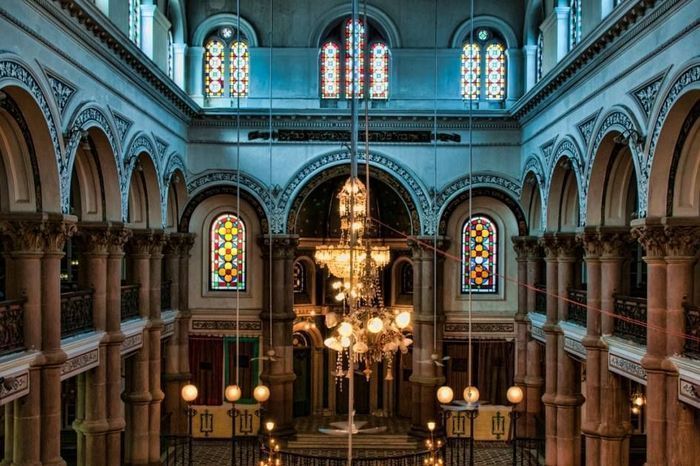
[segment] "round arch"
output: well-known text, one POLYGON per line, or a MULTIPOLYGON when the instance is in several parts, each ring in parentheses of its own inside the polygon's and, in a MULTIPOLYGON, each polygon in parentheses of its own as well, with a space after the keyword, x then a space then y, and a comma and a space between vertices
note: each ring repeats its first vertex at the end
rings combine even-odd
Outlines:
POLYGON ((163 225, 159 179, 157 169, 150 153, 143 150, 129 160, 128 183, 126 187, 127 207, 125 211, 125 221, 133 228, 143 229, 147 228, 160 229, 163 225))
POLYGON ((67 206, 61 204, 62 195, 60 183, 61 175, 65 170, 65 161, 63 157, 63 143, 59 125, 60 115, 53 100, 46 96, 51 95, 29 66, 14 55, 0 54, 0 97, 11 97, 26 124, 24 134, 30 138, 33 147, 51 148, 52 151, 36 151, 36 171, 38 178, 34 184, 34 208, 40 207, 45 212, 67 212, 67 206), (35 189, 40 185, 40 192, 35 189), (40 199, 36 199, 36 195, 40 195, 40 199))
MULTIPOLYGON (((319 48, 325 32, 331 24, 342 18, 352 15, 351 5, 347 4, 343 4, 330 9, 317 21, 317 26, 311 32, 308 43, 311 48, 319 48)), ((399 31, 392 19, 384 12, 375 6, 371 5, 367 5, 367 14, 368 18, 374 20, 381 29, 388 43, 390 49, 401 47, 401 40, 399 31)), ((359 16, 363 16, 364 12, 359 16)))
MULTIPOLYGON (((131 192, 131 183, 133 179, 132 175, 139 161, 148 160, 150 166, 153 170, 152 174, 154 178, 148 182, 155 184, 156 193, 156 197, 149 206, 149 210, 155 210, 156 201, 159 205, 163 195, 162 193, 161 178, 159 175, 158 164, 154 154, 156 154, 155 145, 151 139, 145 133, 141 132, 134 135, 123 158, 122 176, 121 181, 122 211, 123 221, 127 222, 127 217, 129 214, 129 199, 131 192)), ((160 208, 158 208, 159 214, 156 216, 161 217, 160 208)), ((153 228, 158 228, 162 225, 158 225, 153 228)), ((141 164, 142 169, 145 165, 141 164)), ((152 187, 149 191, 153 191, 152 187)), ((155 215, 150 216, 155 218, 155 215)))
POLYGON ((523 207, 527 217, 527 223, 531 233, 544 231, 544 220, 546 213, 544 208, 545 202, 542 193, 542 185, 534 171, 527 171, 523 183, 522 193, 520 199, 520 203, 523 207))
MULTIPOLYGON (((299 214, 302 207, 314 190, 327 181, 331 180, 340 176, 350 176, 350 166, 346 164, 329 167, 317 173, 312 177, 308 178, 301 189, 297 191, 288 211, 286 226, 287 228, 287 233, 296 233, 299 214)), ((397 180, 389 173, 376 167, 370 166, 370 176, 371 180, 376 180, 386 185, 397 194, 403 204, 410 221, 411 232, 401 232, 407 235, 417 235, 420 231, 420 221, 416 207, 410 194, 398 180, 397 180)), ((364 184, 364 175, 360 176, 364 184)))
POLYGON ((510 25, 503 20, 495 16, 483 15, 465 21, 459 25, 453 34, 451 41, 451 47, 461 49, 463 44, 469 35, 472 27, 476 29, 480 27, 490 28, 496 30, 502 35, 506 42, 506 48, 511 49, 520 47, 518 38, 510 25))
MULTIPOLYGON (((179 232, 190 232, 190 220, 197 207, 208 198, 219 195, 230 195, 235 197, 238 191, 236 185, 226 184, 214 184, 203 189, 199 190, 196 194, 192 195, 183 210, 180 219, 178 229, 179 232)), ((260 222, 262 233, 267 235, 269 222, 267 214, 263 206, 255 195, 246 186, 241 186, 240 193, 241 199, 246 201, 255 211, 260 222)))
POLYGON ((556 159, 550 178, 547 200, 548 204, 546 209, 547 215, 545 228, 550 231, 571 232, 576 230, 581 223, 581 205, 579 183, 580 178, 576 172, 576 161, 566 154, 556 159))
POLYGON ((574 223, 577 225, 585 225, 586 199, 582 190, 584 176, 583 171, 583 155, 578 145, 572 136, 566 135, 557 145, 553 151, 552 162, 545 189, 547 193, 546 198, 547 205, 545 209, 547 213, 545 228, 550 228, 554 213, 550 209, 552 201, 553 184, 559 183, 559 179, 555 180, 555 176, 560 168, 564 168, 571 169, 574 176, 575 185, 566 185, 576 187, 576 209, 579 217, 574 223))
POLYGON ((542 0, 528 0, 525 11, 524 32, 524 38, 523 36, 524 45, 536 45, 539 33, 539 28, 544 19, 544 9, 542 0))
POLYGON ((175 169, 171 174, 166 185, 166 197, 164 202, 162 202, 163 210, 164 227, 169 231, 177 231, 180 217, 188 198, 185 181, 185 174, 179 169, 175 169))
POLYGON ((186 31, 187 26, 186 23, 186 17, 184 7, 184 0, 169 0, 167 14, 172 26, 173 37, 174 43, 185 43, 186 31))
MULTIPOLYGON (((427 190, 412 172, 392 159, 380 153, 370 152, 369 157, 369 165, 385 173, 393 180, 399 183, 408 195, 414 208, 411 215, 415 214, 418 224, 415 233, 427 234, 431 233, 428 223, 428 214, 431 210, 430 200, 427 190)), ((292 209, 292 205, 302 189, 320 173, 330 168, 341 165, 349 166, 350 156, 349 151, 335 151, 320 156, 310 161, 297 171, 281 192, 277 205, 277 210, 283 214, 283 219, 279 226, 281 232, 286 231, 290 228, 287 224, 292 209)), ((365 153, 358 153, 359 163, 365 163, 365 153)))
POLYGON ((213 29, 223 25, 236 26, 240 25, 240 31, 245 37, 248 43, 249 47, 258 47, 259 43, 257 35, 253 26, 249 21, 232 13, 220 13, 209 17, 201 22, 194 31, 192 37, 192 46, 201 47, 213 29))

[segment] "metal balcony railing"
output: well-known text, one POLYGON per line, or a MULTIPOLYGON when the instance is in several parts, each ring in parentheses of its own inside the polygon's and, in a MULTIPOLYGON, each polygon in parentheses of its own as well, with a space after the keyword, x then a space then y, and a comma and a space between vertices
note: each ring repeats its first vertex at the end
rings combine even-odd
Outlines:
POLYGON ((24 300, 8 300, 4 301, 0 301, 0 355, 6 354, 21 350, 25 348, 24 339, 24 300))
POLYGON ((63 338, 90 331, 94 329, 93 314, 93 289, 74 291, 61 294, 61 337, 63 338))
POLYGON ((700 306, 688 304, 684 304, 685 318, 685 332, 684 355, 696 359, 700 359, 700 306))
POLYGON ((136 284, 137 285, 121 285, 121 321, 123 321, 139 317, 139 295, 140 285, 136 284))
POLYGON ((570 288, 568 291, 569 296, 567 321, 586 327, 587 323, 587 291, 584 289, 576 289, 570 288))
POLYGON ((645 325, 647 321, 647 302, 646 298, 614 295, 614 310, 615 316, 613 334, 618 337, 633 341, 646 346, 647 334, 647 330, 645 325))

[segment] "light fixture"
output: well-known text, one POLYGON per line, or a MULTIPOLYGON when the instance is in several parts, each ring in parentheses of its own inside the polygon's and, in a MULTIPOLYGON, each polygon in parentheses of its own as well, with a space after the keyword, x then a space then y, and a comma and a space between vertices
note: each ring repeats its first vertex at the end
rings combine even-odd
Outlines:
POLYGON ((253 393, 254 399, 260 403, 264 403, 269 399, 270 395, 270 389, 266 386, 261 384, 255 387, 253 393))
POLYGON ((476 404, 479 400, 479 390, 473 386, 469 386, 464 389, 463 393, 463 397, 466 402, 470 404, 476 404))
POLYGON ((507 391, 506 397, 511 404, 516 405, 523 401, 524 395, 522 388, 516 385, 510 387, 507 391))
POLYGON ((242 395, 241 390, 239 386, 234 384, 235 385, 228 385, 225 389, 224 393, 226 400, 232 403, 239 401, 242 395))
POLYGON ((395 321, 396 324, 398 328, 402 329, 407 328, 411 321, 411 313, 407 311, 402 311, 396 316, 395 321))
POLYGON ((428 429, 431 433, 432 432, 434 431, 436 427, 436 423, 433 421, 429 421, 427 424, 428 429))
POLYGON ((384 326, 382 319, 378 317, 373 317, 368 321, 367 328, 370 333, 376 334, 382 331, 382 330, 384 326))
POLYGON ((188 403, 192 403, 196 399, 198 395, 198 390, 196 386, 192 384, 187 384, 182 387, 181 391, 181 395, 183 400, 188 403))
POLYGON ((448 386, 443 386, 438 389, 437 393, 437 397, 438 401, 442 404, 451 404, 454 398, 454 394, 452 388, 448 386))
POLYGON ((266 429, 269 433, 270 432, 274 430, 275 424, 273 421, 267 421, 265 424, 266 429))

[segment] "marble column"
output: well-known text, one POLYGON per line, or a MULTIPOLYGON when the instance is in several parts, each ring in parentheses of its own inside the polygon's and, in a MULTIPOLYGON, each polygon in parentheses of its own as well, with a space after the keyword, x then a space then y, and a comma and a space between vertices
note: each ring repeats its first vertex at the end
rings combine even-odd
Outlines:
POLYGON ((633 222, 632 235, 640 241, 645 250, 644 260, 647 264, 647 322, 650 326, 647 330, 647 352, 642 360, 642 365, 647 373, 647 382, 646 391, 647 399, 652 401, 646 405, 647 462, 647 466, 660 466, 670 464, 666 435, 666 412, 667 408, 666 373, 663 365, 666 353, 666 310, 667 276, 666 264, 664 259, 667 239, 664 233, 662 225, 649 219, 633 222))
MULTIPOLYGON (((74 422, 74 427, 79 437, 83 438, 84 449, 78 448, 78 465, 106 464, 106 433, 109 428, 106 409, 106 344, 101 344, 98 350, 101 364, 85 373, 79 388, 84 416, 74 422)), ((109 253, 110 237, 107 224, 79 224, 80 231, 77 240, 81 242, 82 262, 80 281, 82 286, 93 290, 93 320, 96 331, 106 331, 107 303, 107 264, 109 253)))
MULTIPOLYGON (((666 321, 667 325, 666 344, 666 355, 671 356, 683 353, 684 339, 681 335, 685 332, 685 312, 683 306, 684 301, 693 299, 694 287, 694 269, 700 250, 700 224, 683 224, 678 219, 666 219, 664 230, 667 238, 666 261, 667 272, 666 321)), ((669 464, 685 466, 697 464, 699 451, 698 442, 700 438, 700 423, 696 422, 697 412, 694 408, 678 400, 678 371, 674 363, 667 359, 662 363, 666 372, 667 422, 666 443, 668 448, 669 464)))
POLYGON ((124 255, 124 247, 131 236, 131 231, 120 224, 112 224, 110 227, 109 252, 107 263, 106 334, 106 405, 108 428, 106 435, 106 465, 116 466, 121 464, 121 432, 125 430, 124 407, 121 397, 122 389, 122 366, 121 345, 124 340, 124 336, 121 330, 121 292, 122 262, 124 255))
MULTIPOLYGON (((136 354, 128 367, 126 375, 126 382, 127 388, 124 394, 126 422, 125 449, 125 462, 129 465, 144 465, 149 464, 149 454, 150 444, 149 425, 150 405, 152 398, 150 387, 150 351, 151 341, 148 327, 143 331, 143 345, 136 354)), ((149 230, 138 230, 133 232, 133 236, 127 246, 129 251, 128 262, 129 274, 132 282, 139 285, 139 309, 141 317, 148 319, 151 313, 150 264, 150 253, 153 236, 153 232, 149 230)))
POLYGON ((265 267, 263 310, 260 315, 263 329, 263 347, 268 349, 272 338, 272 347, 278 359, 274 361, 264 361, 261 379, 270 389, 270 398, 267 404, 267 417, 274 420, 276 424, 275 432, 277 437, 288 437, 295 434, 293 419, 293 383, 296 377, 293 370, 293 349, 292 345, 293 325, 295 318, 293 288, 293 266, 298 240, 298 236, 288 235, 267 235, 262 238, 261 245, 265 267), (270 283, 270 266, 272 267, 270 283), (272 323, 270 323, 270 312, 272 317, 272 323), (272 299, 270 304, 270 294, 272 299))
POLYGON ((598 431, 601 415, 601 400, 600 375, 602 370, 607 371, 607 364, 603 365, 601 357, 602 344, 600 338, 601 314, 593 309, 600 309, 601 291, 601 266, 600 257, 602 247, 597 229, 588 229, 578 237, 583 247, 587 274, 587 292, 586 303, 591 308, 587 311, 586 328, 586 335, 581 343, 586 349, 585 421, 582 425, 582 431, 585 437, 586 461, 587 465, 594 466, 599 464, 600 454, 600 438, 598 431))
POLYGON ((66 465, 61 456, 61 369, 66 359, 66 354, 61 348, 61 297, 60 282, 61 260, 64 255, 63 249, 66 241, 76 230, 76 217, 48 214, 44 228, 44 255, 41 268, 42 330, 42 347, 44 362, 41 373, 41 460, 43 465, 66 465))
MULTIPOLYGON (((556 430, 557 434, 557 464, 575 466, 580 464, 581 450, 581 437, 580 406, 583 401, 580 391, 580 372, 578 363, 569 355, 565 348, 565 338, 560 329, 557 333, 557 371, 556 394, 554 402, 557 406, 556 430)), ((577 257, 577 244, 573 235, 566 235, 558 234, 556 238, 558 250, 557 282, 558 286, 558 321, 566 321, 568 314, 568 290, 575 285, 575 268, 577 257)))
POLYGON ((543 327, 545 335, 545 392, 542 398, 545 408, 545 462, 548 466, 557 464, 557 408, 555 401, 557 391, 558 339, 559 328, 558 323, 558 301, 556 297, 558 290, 558 248, 556 239, 553 234, 546 234, 541 240, 541 245, 545 251, 547 296, 546 301, 547 318, 543 327))
MULTIPOLYGON (((600 423, 598 429, 598 433, 600 437, 600 451, 599 464, 618 464, 623 466, 629 463, 629 444, 628 437, 630 428, 629 417, 630 410, 623 379, 619 376, 607 370, 608 358, 607 346, 599 350, 600 362, 599 382, 601 394, 600 400, 600 423)), ((623 291, 623 285, 622 281, 625 259, 623 252, 628 249, 631 240, 628 228, 621 231, 609 228, 600 229, 601 252, 600 259, 601 268, 600 307, 603 312, 600 319, 602 334, 607 335, 611 334, 613 330, 614 295, 623 291)))
POLYGON ((161 337, 163 326, 163 322, 161 318, 161 294, 162 250, 165 239, 163 230, 154 230, 151 237, 149 252, 149 279, 150 291, 149 296, 150 304, 148 330, 149 346, 149 389, 151 397, 149 404, 149 464, 155 465, 160 463, 160 441, 161 403, 165 395, 161 388, 161 337))
MULTIPOLYGON (((421 437, 428 437, 427 422, 438 419, 438 404, 436 396, 437 388, 446 382, 442 369, 434 364, 422 364, 418 361, 429 361, 433 353, 442 356, 442 325, 444 321, 442 295, 442 279, 444 261, 441 253, 435 254, 434 247, 445 250, 447 246, 446 238, 439 237, 436 245, 433 237, 417 237, 409 239, 409 246, 412 250, 414 273, 413 316, 412 315, 414 345, 412 356, 412 374, 410 378, 412 385, 412 405, 411 434, 421 437), (433 280, 435 271, 438 273, 437 280, 433 280), (434 322, 434 308, 437 316, 434 322), (434 281, 439 286, 434 289, 434 281), (438 264, 434 264, 437 255, 438 264)), ((454 396, 461 396, 459 392, 454 396)))
MULTIPOLYGON (((41 260, 44 249, 42 217, 38 214, 21 216, 0 216, 0 231, 4 237, 6 255, 10 260, 6 261, 7 273, 7 294, 9 299, 24 299, 24 336, 25 346, 30 350, 40 350, 42 346, 41 333, 42 310, 41 305, 41 294, 37 288, 37 271, 41 270, 41 260)), ((10 464, 25 466, 41 464, 41 421, 41 373, 39 364, 30 366, 29 374, 30 392, 23 397, 12 402, 12 409, 6 409, 5 415, 12 414, 13 431, 10 464)))
POLYGON ((525 383, 527 371, 528 343, 528 330, 529 320, 527 316, 528 310, 528 301, 529 289, 524 285, 535 286, 528 281, 528 267, 531 250, 537 248, 537 238, 526 236, 513 236, 512 241, 516 253, 517 269, 517 280, 522 285, 518 287, 518 310, 514 316, 516 337, 515 352, 516 357, 514 375, 514 384, 521 387, 525 396, 522 402, 514 408, 521 414, 518 423, 518 432, 526 433, 528 423, 532 424, 534 420, 528 421, 527 416, 522 416, 527 410, 527 391, 525 383))

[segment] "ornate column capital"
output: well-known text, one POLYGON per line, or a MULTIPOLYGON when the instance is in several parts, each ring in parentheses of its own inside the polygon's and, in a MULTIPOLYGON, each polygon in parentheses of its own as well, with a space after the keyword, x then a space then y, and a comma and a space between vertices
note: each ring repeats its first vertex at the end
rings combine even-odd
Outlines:
POLYGON ((92 255, 108 255, 112 239, 112 234, 108 223, 79 223, 76 237, 81 243, 84 253, 92 255))
POLYGON ((530 260, 540 252, 540 248, 538 242, 540 238, 533 236, 513 236, 511 238, 517 257, 517 261, 523 261, 530 260))
POLYGON ((131 238, 133 233, 122 224, 112 224, 109 230, 110 234, 109 241, 109 253, 113 255, 123 255, 125 246, 131 238))
POLYGON ((558 247, 556 235, 552 233, 545 233, 539 240, 539 245, 544 251, 545 259, 549 261, 557 259, 558 255, 558 247))
POLYGON ((576 238, 583 248, 586 260, 592 260, 599 259, 602 253, 603 245, 599 233, 596 229, 585 229, 584 231, 578 234, 576 238))
POLYGON ((164 239, 164 234, 162 230, 156 230, 146 229, 144 230, 132 230, 132 236, 128 242, 127 246, 129 253, 138 256, 150 257, 153 254, 160 255, 164 239))
POLYGON ((158 229, 153 231, 151 238, 151 242, 149 250, 151 258, 155 258, 162 257, 162 251, 164 246, 166 242, 166 233, 162 230, 158 229))
POLYGON ((182 239, 178 234, 174 233, 166 233, 164 236, 164 240, 162 248, 162 253, 167 256, 175 256, 179 255, 182 239))
POLYGON ((433 249, 436 248, 440 251, 446 251, 449 247, 450 244, 449 237, 445 236, 439 236, 436 238, 433 236, 412 236, 407 239, 407 243, 412 252, 412 257, 425 257, 427 252, 432 259, 433 249))
POLYGON ((577 257, 578 253, 579 244, 575 234, 571 234, 565 233, 564 234, 558 233, 555 237, 556 245, 558 253, 558 258, 561 260, 573 260, 577 257))
POLYGON ((23 252, 28 253, 43 254, 44 250, 44 224, 41 218, 22 217, 16 218, 0 216, 0 233, 5 237, 5 248, 8 253, 14 253, 23 252))
POLYGON ((695 258, 700 250, 700 225, 664 225, 664 232, 667 238, 667 242, 666 253, 667 257, 684 257, 695 258))
POLYGON ((294 259, 296 255, 296 251, 299 243, 299 239, 298 235, 279 235, 274 234, 270 235, 263 235, 259 237, 259 243, 264 257, 269 257, 270 245, 272 248, 272 257, 279 259, 294 259))
POLYGON ((616 258, 624 257, 626 254, 626 250, 633 241, 633 239, 628 228, 620 229, 615 229, 601 228, 599 231, 599 236, 602 248, 601 255, 607 258, 613 257, 616 258))
POLYGON ((652 258, 661 258, 666 255, 667 237, 662 224, 658 223, 653 223, 648 220, 650 219, 645 219, 644 222, 633 226, 631 232, 632 237, 638 241, 644 247, 646 256, 652 258))

